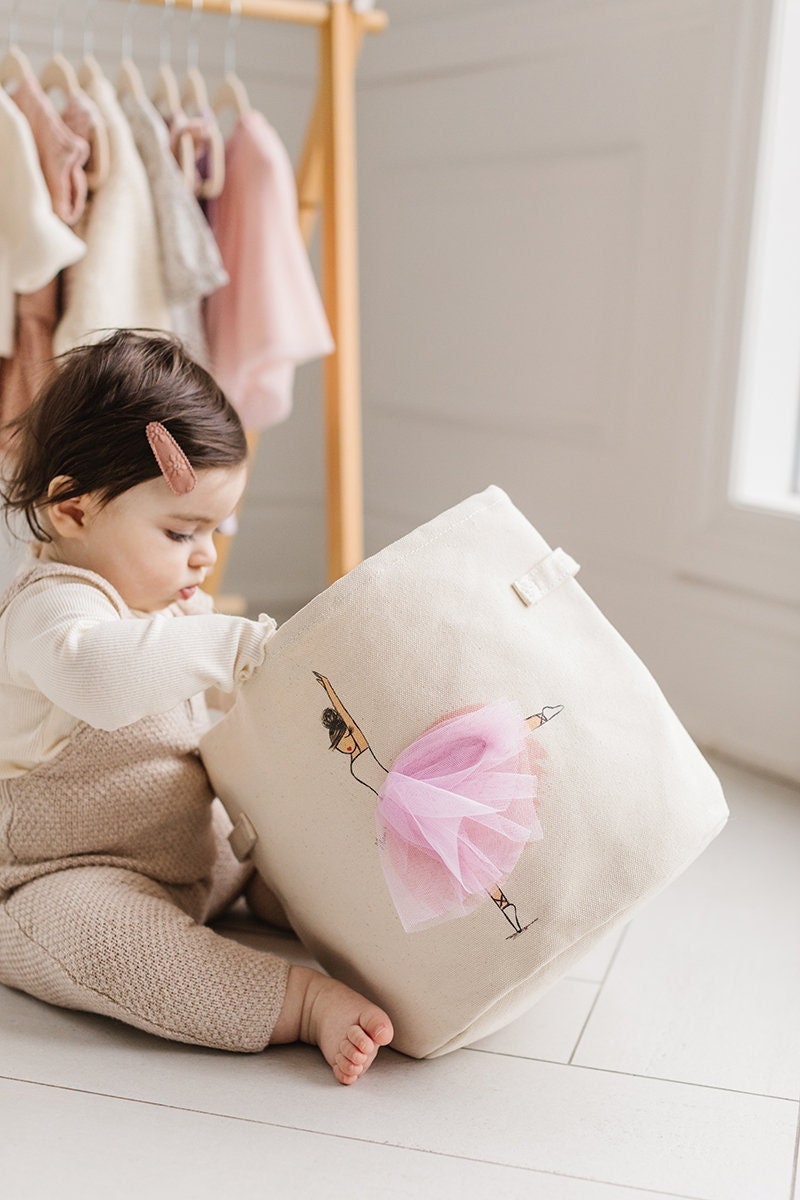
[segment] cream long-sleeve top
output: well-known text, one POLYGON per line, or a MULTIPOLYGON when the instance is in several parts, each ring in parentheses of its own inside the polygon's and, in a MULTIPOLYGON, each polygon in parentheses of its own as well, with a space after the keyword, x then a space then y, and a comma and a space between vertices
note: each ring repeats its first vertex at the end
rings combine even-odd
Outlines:
POLYGON ((76 231, 85 239, 86 252, 83 258, 65 273, 64 312, 54 334, 54 351, 59 355, 84 342, 98 339, 110 328, 131 328, 170 329, 169 311, 164 294, 154 214, 148 179, 125 117, 110 83, 105 78, 87 82, 84 89, 105 122, 109 140, 109 176, 101 188, 94 194, 76 231))
POLYGON ((213 686, 229 693, 262 663, 276 623, 266 616, 257 621, 210 612, 211 598, 199 592, 188 606, 176 604, 158 613, 123 616, 103 590, 77 572, 74 577, 43 578, 20 591, 0 615, 0 778, 14 777, 55 756, 83 722, 103 730, 115 730, 149 715, 165 712, 213 686))

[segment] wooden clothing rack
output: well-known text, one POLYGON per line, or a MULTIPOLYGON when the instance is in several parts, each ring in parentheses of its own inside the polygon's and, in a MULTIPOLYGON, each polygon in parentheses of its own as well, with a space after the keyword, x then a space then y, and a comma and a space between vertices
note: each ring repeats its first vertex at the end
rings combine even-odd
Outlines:
MULTIPOLYGON (((322 295, 336 350, 324 360, 326 459, 327 565, 329 584, 361 562, 364 552, 359 323, 355 111, 355 71, 363 34, 382 31, 388 23, 386 14, 376 10, 358 11, 346 0, 244 0, 234 7, 229 0, 203 0, 201 11, 314 26, 320 33, 318 89, 297 171, 300 228, 308 245, 320 213, 322 218, 322 295)), ((231 538, 218 534, 218 561, 205 586, 214 595, 218 594, 230 548, 231 538)), ((174 7, 192 9, 194 0, 174 0, 174 7)), ((166 0, 138 0, 142 3, 166 7, 166 0)), ((250 434, 249 441, 253 452, 258 435, 250 434)))

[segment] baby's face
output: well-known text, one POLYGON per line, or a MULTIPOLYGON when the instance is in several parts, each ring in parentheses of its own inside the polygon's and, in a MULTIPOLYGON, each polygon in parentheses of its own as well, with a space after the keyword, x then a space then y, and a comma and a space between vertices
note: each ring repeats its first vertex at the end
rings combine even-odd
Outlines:
POLYGON ((196 487, 187 495, 175 496, 162 477, 141 483, 101 507, 95 502, 88 507, 84 534, 75 550, 78 556, 74 563, 96 572, 113 585, 131 609, 147 612, 157 611, 177 600, 188 600, 205 579, 217 559, 212 535, 221 522, 233 512, 241 498, 246 478, 246 465, 198 470, 196 487))

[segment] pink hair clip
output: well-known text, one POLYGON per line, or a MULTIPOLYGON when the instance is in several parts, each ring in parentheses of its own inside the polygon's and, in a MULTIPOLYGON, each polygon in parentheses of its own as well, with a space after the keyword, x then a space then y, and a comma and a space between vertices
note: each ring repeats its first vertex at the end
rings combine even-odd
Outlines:
POLYGON ((183 495, 192 491, 197 481, 196 473, 188 459, 168 430, 160 422, 150 422, 146 427, 146 435, 160 469, 171 491, 177 495, 183 495))

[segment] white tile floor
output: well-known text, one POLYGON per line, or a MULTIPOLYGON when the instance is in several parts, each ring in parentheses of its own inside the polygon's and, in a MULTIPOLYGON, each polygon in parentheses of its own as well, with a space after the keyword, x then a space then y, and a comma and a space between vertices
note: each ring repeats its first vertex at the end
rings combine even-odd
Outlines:
MULTIPOLYGON (((444 1058, 419 1063, 385 1051, 367 1077, 348 1090, 335 1084, 316 1051, 299 1045, 256 1056, 231 1055, 163 1042, 101 1018, 54 1009, 0 986, 0 1195, 6 1200, 135 1200, 225 1200, 246 1195, 318 1200, 410 1197, 564 1200, 632 1200, 660 1195, 718 1200, 800 1200, 796 1176, 800 1078, 800 792, 717 762, 733 813, 728 828, 690 870, 611 941, 596 948, 526 1016, 502 1032, 444 1058)), ((228 919, 231 934, 299 959, 303 955, 293 940, 228 919)))

